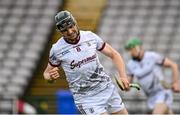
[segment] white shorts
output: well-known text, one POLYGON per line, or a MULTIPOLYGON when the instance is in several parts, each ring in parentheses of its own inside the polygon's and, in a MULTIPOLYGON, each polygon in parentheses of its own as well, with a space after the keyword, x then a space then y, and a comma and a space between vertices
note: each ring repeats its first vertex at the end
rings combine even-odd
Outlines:
POLYGON ((107 88, 97 94, 90 97, 86 97, 81 99, 77 101, 75 101, 77 107, 82 114, 94 115, 98 115, 104 113, 114 113, 119 111, 125 108, 125 107, 119 94, 118 91, 114 85, 115 84, 110 84, 107 88))
POLYGON ((173 101, 173 97, 172 92, 171 90, 165 90, 161 91, 156 94, 155 95, 148 98, 148 106, 150 109, 154 109, 155 105, 158 103, 164 103, 171 109, 173 101))

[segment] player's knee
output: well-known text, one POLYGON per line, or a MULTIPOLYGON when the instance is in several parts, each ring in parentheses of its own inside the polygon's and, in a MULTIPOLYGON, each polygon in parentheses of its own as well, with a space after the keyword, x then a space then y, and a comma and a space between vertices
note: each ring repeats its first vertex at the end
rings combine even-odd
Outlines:
POLYGON ((154 109, 153 114, 163 114, 167 113, 169 108, 168 107, 165 103, 157 103, 154 109))

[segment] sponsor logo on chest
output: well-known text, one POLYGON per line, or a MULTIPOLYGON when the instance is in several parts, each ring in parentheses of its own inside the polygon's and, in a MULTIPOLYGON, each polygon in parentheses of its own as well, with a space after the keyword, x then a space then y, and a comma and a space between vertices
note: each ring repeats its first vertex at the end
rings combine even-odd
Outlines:
POLYGON ((72 70, 73 69, 76 67, 79 68, 83 65, 88 63, 92 61, 96 58, 96 54, 95 54, 91 56, 86 58, 79 61, 74 61, 76 60, 71 61, 70 65, 72 70))

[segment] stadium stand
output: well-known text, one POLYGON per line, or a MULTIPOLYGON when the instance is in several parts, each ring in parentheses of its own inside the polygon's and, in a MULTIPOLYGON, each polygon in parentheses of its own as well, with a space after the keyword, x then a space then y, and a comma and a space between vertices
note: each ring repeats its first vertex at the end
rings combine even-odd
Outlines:
POLYGON ((48 37, 52 30, 52 25, 54 25, 53 18, 54 20, 54 16, 62 1, 60 0, 0 0, 0 27, 1 25, 0 32, 0 80, 0 113, 8 114, 13 112, 13 99, 17 99, 19 97, 23 95, 26 88, 33 75, 34 68, 36 70, 36 64, 40 58, 41 54, 44 49, 45 45, 48 40, 48 37))
MULTIPOLYGON (((124 50, 123 46, 126 40, 135 37, 141 38, 143 40, 145 49, 157 51, 171 58, 178 63, 180 68, 180 53, 179 55, 180 47, 180 41, 179 37, 180 33, 180 15, 179 11, 180 7, 180 0, 108 0, 107 5, 100 22, 101 23, 98 30, 99 35, 104 39, 122 54, 125 60, 129 59, 128 58, 127 54, 124 50)), ((147 109, 145 101, 145 97, 142 93, 138 93, 134 90, 127 93, 121 93, 125 101, 125 103, 130 113, 150 113, 147 109)), ((100 57, 101 61, 110 74, 112 73, 116 73, 115 69, 112 64, 108 61, 103 61, 108 59, 102 56, 100 57)), ((175 113, 180 113, 180 94, 174 94, 174 100, 173 109, 175 113)))

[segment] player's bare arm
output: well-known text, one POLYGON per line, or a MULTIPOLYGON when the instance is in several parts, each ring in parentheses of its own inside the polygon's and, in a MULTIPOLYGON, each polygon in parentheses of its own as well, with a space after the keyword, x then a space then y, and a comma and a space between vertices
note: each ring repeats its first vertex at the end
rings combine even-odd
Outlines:
POLYGON ((59 73, 58 72, 59 69, 57 68, 59 67, 55 67, 51 65, 50 66, 49 62, 45 70, 43 76, 44 74, 44 79, 48 81, 53 81, 60 77, 59 73))
POLYGON ((107 56, 111 58, 117 69, 119 73, 120 77, 120 78, 122 81, 125 87, 125 90, 128 90, 129 88, 129 83, 128 78, 126 74, 124 61, 123 60, 120 54, 107 43, 106 44, 104 48, 101 52, 107 56))
POLYGON ((173 76, 172 80, 173 78, 172 87, 173 91, 176 92, 180 92, 180 83, 178 70, 178 66, 175 62, 168 58, 165 58, 163 65, 164 67, 168 67, 172 69, 173 76))

